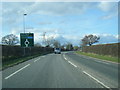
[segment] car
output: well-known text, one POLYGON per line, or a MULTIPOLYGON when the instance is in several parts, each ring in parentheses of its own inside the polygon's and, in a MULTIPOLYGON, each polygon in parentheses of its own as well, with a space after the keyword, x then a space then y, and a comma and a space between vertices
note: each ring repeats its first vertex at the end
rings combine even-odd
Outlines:
POLYGON ((61 54, 61 49, 59 48, 54 48, 54 53, 57 54, 61 54))

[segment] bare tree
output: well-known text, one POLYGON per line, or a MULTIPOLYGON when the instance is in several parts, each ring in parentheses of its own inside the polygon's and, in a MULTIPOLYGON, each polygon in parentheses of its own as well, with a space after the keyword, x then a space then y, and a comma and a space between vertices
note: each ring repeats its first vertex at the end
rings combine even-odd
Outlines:
POLYGON ((17 36, 12 34, 8 34, 10 35, 7 35, 3 37, 2 38, 2 44, 10 45, 14 45, 20 42, 19 41, 19 40, 17 36))
POLYGON ((56 49, 57 48, 61 47, 61 45, 59 41, 55 40, 54 39, 53 45, 56 49))
POLYGON ((80 48, 77 46, 72 47, 75 49, 73 50, 78 50, 80 48))
POLYGON ((94 43, 99 42, 100 37, 99 37, 95 35, 89 34, 91 35, 86 35, 82 40, 82 44, 83 46, 88 45, 90 46, 94 43))
POLYGON ((42 47, 40 43, 36 43, 34 46, 38 47, 42 47))
POLYGON ((50 37, 46 39, 46 46, 49 47, 52 45, 53 45, 54 41, 53 37, 50 37))
POLYGON ((43 44, 46 45, 46 32, 43 32, 43 36, 42 34, 43 38, 43 44))

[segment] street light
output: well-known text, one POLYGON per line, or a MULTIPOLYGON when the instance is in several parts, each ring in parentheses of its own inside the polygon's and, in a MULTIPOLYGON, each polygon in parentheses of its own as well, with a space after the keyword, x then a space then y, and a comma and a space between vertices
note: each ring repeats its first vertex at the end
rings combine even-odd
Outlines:
POLYGON ((25 32, 25 16, 28 14, 23 14, 23 24, 24 34, 25 32))
MULTIPOLYGON (((28 14, 23 14, 23 24, 24 34, 25 32, 25 16, 28 14)), ((26 55, 25 48, 24 46, 24 57, 26 55)))

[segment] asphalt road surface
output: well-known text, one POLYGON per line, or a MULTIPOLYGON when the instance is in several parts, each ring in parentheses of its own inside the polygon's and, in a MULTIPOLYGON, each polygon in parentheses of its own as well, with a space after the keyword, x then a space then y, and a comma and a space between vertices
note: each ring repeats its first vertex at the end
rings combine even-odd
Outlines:
POLYGON ((103 61, 96 59, 80 55, 78 55, 73 52, 64 52, 60 54, 50 54, 38 57, 25 62, 10 68, 6 69, 2 72, 2 88, 118 88, 118 64, 109 62, 103 61))

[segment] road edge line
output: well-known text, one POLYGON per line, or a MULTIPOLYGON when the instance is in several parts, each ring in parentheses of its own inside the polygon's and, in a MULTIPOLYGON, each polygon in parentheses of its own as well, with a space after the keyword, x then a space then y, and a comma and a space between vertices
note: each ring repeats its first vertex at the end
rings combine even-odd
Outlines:
POLYGON ((106 88, 108 88, 109 90, 113 90, 109 88, 111 87, 109 87, 94 77, 88 73, 84 71, 82 72, 87 75, 91 78, 93 79, 100 84, 106 88))
POLYGON ((31 64, 27 64, 27 65, 18 70, 6 77, 4 78, 7 79, 8 79, 17 73, 29 66, 31 64))

